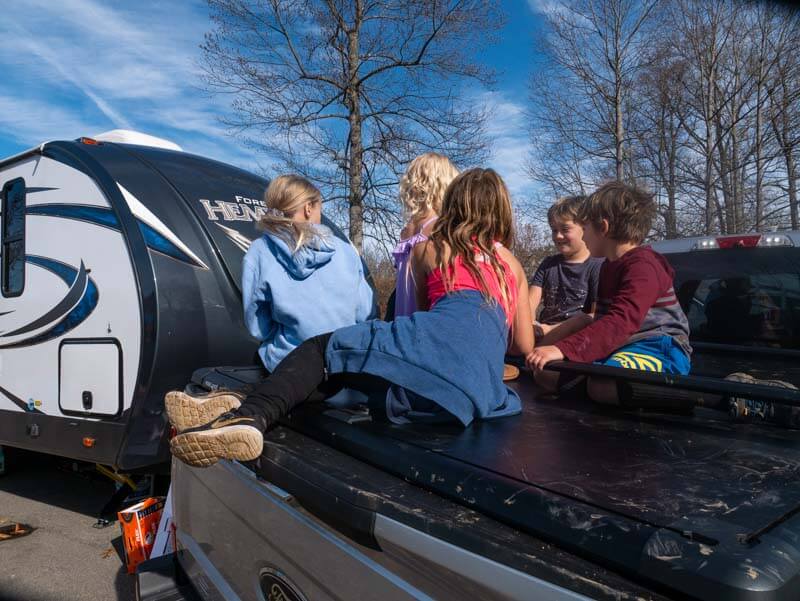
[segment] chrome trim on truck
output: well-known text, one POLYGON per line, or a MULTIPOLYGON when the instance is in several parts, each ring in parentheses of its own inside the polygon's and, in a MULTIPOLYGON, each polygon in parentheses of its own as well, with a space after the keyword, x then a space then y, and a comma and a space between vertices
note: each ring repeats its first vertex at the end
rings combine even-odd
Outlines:
POLYGON ((430 570, 430 563, 452 572, 457 575, 489 589, 509 599, 524 601, 535 599, 539 601, 591 601, 587 597, 521 572, 436 538, 377 513, 375 523, 375 536, 384 551, 391 554, 393 549, 400 549, 427 564, 426 570, 430 570))

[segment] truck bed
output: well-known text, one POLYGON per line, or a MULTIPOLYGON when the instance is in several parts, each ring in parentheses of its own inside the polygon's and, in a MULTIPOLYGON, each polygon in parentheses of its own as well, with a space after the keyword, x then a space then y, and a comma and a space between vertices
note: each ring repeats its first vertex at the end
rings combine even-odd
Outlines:
MULTIPOLYGON (((795 599, 800 597, 800 448, 797 432, 764 425, 731 423, 724 413, 699 408, 690 416, 606 410, 579 399, 540 399, 526 373, 512 385, 524 400, 522 416, 474 424, 469 427, 415 424, 399 426, 368 420, 366 414, 313 405, 300 406, 282 426, 395 476, 524 534, 533 536, 639 584, 671 596, 704 599, 795 599)), ((258 371, 217 368, 195 380, 206 385, 241 386, 261 378, 258 371)), ((268 480, 275 475, 271 462, 256 462, 255 468, 268 480)))

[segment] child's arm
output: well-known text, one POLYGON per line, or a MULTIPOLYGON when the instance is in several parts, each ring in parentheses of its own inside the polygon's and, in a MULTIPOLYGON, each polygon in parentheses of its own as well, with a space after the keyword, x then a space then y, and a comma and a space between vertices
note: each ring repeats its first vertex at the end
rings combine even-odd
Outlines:
POLYGON ((595 318, 591 324, 574 334, 555 343, 562 354, 570 360, 581 362, 591 362, 608 356, 623 345, 640 327, 649 309, 654 306, 659 296, 658 267, 646 260, 639 260, 630 264, 621 278, 605 314, 595 318))
POLYGON ((272 318, 272 300, 268 280, 262 272, 262 265, 256 249, 251 247, 251 252, 247 253, 243 261, 242 282, 242 295, 244 319, 245 324, 252 336, 261 341, 269 340, 274 336, 276 325, 272 318))
POLYGON ((359 323, 376 317, 377 309, 372 288, 368 284, 365 277, 363 260, 356 253, 357 267, 357 295, 356 322, 359 323))
POLYGON ((544 330, 544 335, 538 339, 538 343, 542 345, 551 345, 577 332, 591 324, 593 320, 593 315, 580 312, 560 323, 551 326, 547 326, 548 329, 544 330))
POLYGON ((535 321, 538 308, 542 298, 542 289, 541 285, 536 284, 532 284, 528 289, 529 302, 532 319, 532 321, 535 321))
POLYGON ((518 260, 506 248, 501 248, 500 253, 502 257, 511 268, 514 273, 517 284, 517 303, 516 312, 512 319, 511 338, 509 345, 508 352, 512 354, 528 355, 534 348, 533 330, 531 326, 532 320, 528 295, 528 286, 525 276, 524 270, 518 260))
POLYGON ((417 309, 421 311, 425 311, 429 310, 427 286, 427 276, 431 269, 433 247, 427 241, 416 245, 412 250, 411 265, 411 274, 415 289, 415 294, 417 309))

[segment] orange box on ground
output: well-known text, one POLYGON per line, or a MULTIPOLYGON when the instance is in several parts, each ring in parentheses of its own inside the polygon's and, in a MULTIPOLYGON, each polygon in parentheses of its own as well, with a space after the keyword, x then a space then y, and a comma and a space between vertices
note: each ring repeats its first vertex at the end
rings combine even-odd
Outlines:
POLYGON ((144 500, 128 508, 118 512, 118 517, 121 528, 126 558, 127 573, 134 574, 137 565, 148 559, 154 543, 165 502, 163 497, 152 497, 144 500))

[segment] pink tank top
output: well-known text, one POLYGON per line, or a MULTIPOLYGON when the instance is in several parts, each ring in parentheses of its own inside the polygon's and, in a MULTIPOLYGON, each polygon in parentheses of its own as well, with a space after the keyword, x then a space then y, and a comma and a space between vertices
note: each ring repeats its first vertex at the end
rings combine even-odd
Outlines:
POLYGON ((410 315, 417 310, 416 297, 416 288, 413 281, 410 265, 411 252, 416 245, 429 239, 423 232, 425 228, 436 220, 438 216, 434 216, 420 225, 419 231, 410 237, 399 241, 393 252, 394 263, 397 271, 397 277, 395 293, 395 316, 410 315))
MULTIPOLYGON (((482 254, 476 253, 477 263, 488 286, 490 295, 498 302, 503 309, 509 323, 513 320, 516 310, 518 292, 516 278, 510 267, 502 258, 498 257, 505 270, 505 279, 508 292, 508 304, 504 303, 498 279, 490 263, 486 261, 482 254)), ((465 266, 461 257, 457 257, 454 264, 453 291, 464 290, 473 290, 481 292, 481 284, 465 266)), ((427 292, 430 308, 447 293, 441 271, 438 267, 427 276, 427 292)), ((499 242, 494 242, 495 249, 502 246, 499 242)))

